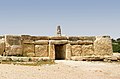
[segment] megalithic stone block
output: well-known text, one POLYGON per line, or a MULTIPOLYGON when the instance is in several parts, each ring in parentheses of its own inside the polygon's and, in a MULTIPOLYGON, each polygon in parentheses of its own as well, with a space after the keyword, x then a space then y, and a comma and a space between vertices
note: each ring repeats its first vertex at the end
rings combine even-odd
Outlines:
POLYGON ((81 56, 82 52, 82 46, 80 45, 73 45, 71 46, 72 48, 72 56, 81 56))
POLYGON ((35 56, 38 57, 48 57, 49 53, 48 55, 48 45, 35 45, 35 56))
POLYGON ((93 45, 82 45, 82 56, 90 56, 94 55, 94 49, 93 45))
POLYGON ((31 57, 35 56, 35 48, 34 44, 24 44, 23 47, 23 56, 26 56, 31 57))
POLYGON ((95 55, 101 55, 99 56, 110 55, 108 56, 112 55, 113 52, 112 47, 112 42, 110 38, 110 36, 97 36, 95 41, 94 44, 95 55))
POLYGON ((21 57, 22 53, 22 46, 20 45, 11 45, 13 46, 6 47, 5 51, 6 49, 6 55, 10 55, 10 56, 14 55, 15 56, 19 56, 20 55, 21 57))
POLYGON ((66 59, 70 60, 71 58, 71 45, 70 44, 66 44, 66 59))
POLYGON ((4 39, 0 39, 0 54, 1 56, 4 52, 5 48, 5 43, 4 39))
POLYGON ((21 37, 17 35, 5 35, 5 54, 8 55, 17 55, 15 56, 20 55, 22 54, 21 38, 21 37))
POLYGON ((55 46, 54 45, 49 43, 49 55, 50 59, 55 59, 55 46))

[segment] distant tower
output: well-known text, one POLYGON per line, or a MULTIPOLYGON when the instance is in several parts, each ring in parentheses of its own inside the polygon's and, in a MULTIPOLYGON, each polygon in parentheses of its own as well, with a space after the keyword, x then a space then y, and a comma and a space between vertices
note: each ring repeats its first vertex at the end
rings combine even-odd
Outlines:
POLYGON ((56 31, 57 35, 57 36, 61 36, 61 30, 60 26, 57 26, 57 33, 56 31))

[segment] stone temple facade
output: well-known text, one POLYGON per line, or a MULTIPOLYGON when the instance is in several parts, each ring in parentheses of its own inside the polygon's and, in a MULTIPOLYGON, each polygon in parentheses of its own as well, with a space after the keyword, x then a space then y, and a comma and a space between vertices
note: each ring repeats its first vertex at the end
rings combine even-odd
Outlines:
POLYGON ((47 57, 51 59, 68 59, 68 60, 76 58, 87 57, 87 56, 90 57, 108 56, 111 56, 113 52, 112 51, 112 43, 110 37, 111 36, 62 36, 61 34, 61 30, 58 29, 57 34, 59 35, 53 36, 38 36, 22 35, 18 36, 14 35, 8 35, 0 36, 0 55, 5 56, 15 56, 32 57, 47 57))

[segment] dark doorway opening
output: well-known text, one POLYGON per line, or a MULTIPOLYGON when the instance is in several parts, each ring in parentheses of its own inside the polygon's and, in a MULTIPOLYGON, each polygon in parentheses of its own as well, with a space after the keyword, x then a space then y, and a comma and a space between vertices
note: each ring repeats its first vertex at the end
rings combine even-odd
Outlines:
POLYGON ((58 60, 64 60, 66 55, 65 50, 66 50, 65 45, 61 44, 59 45, 55 45, 55 59, 58 60))

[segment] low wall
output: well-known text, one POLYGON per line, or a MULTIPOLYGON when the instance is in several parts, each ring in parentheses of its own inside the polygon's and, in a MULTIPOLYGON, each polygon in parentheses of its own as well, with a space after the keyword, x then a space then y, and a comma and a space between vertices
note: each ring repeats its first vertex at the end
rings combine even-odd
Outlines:
POLYGON ((64 47, 64 54, 66 55, 62 55, 60 56, 65 56, 65 59, 72 59, 74 57, 80 57, 91 56, 89 57, 98 56, 112 56, 112 45, 111 38, 108 36, 39 36, 21 35, 20 36, 14 35, 5 35, 0 37, 0 55, 7 56, 15 56, 32 57, 48 57, 52 59, 55 59, 55 54, 56 54, 55 50, 55 46, 58 45, 63 45, 64 47))

